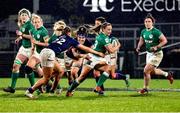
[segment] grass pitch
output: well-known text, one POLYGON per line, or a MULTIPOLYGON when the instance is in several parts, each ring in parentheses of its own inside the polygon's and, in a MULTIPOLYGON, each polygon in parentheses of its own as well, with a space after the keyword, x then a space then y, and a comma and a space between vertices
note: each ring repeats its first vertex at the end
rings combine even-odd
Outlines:
MULTIPOLYGON (((138 94, 136 90, 137 90, 143 86, 143 79, 135 80, 136 79, 131 80, 131 85, 129 89, 126 89, 124 81, 120 80, 107 80, 104 86, 108 89, 113 89, 110 91, 106 91, 104 96, 99 96, 91 91, 95 86, 95 79, 88 79, 81 84, 79 88, 84 88, 88 91, 80 91, 77 89, 73 97, 66 97, 65 95, 66 91, 63 91, 62 95, 58 96, 57 95, 51 96, 47 94, 43 94, 39 96, 37 100, 31 100, 24 96, 25 88, 27 88, 29 85, 28 79, 22 78, 18 80, 17 85, 17 89, 15 94, 4 93, 1 89, 8 86, 11 80, 9 79, 0 78, 0 112, 180 112, 180 80, 175 80, 174 84, 170 85, 167 80, 160 79, 156 79, 151 81, 151 87, 150 85, 152 91, 146 95, 142 95, 138 94)), ((67 79, 61 79, 61 85, 65 90, 67 87, 67 79)))

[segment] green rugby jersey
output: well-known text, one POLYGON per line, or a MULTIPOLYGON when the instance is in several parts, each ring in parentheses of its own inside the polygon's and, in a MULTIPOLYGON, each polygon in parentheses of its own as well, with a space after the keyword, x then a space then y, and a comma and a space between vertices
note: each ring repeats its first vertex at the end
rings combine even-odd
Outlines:
POLYGON ((48 41, 49 45, 51 43, 59 37, 54 33, 50 38, 48 41))
MULTIPOLYGON (((34 39, 37 41, 44 43, 47 37, 48 37, 48 33, 47 29, 43 26, 40 27, 40 28, 36 30, 33 34, 34 39)), ((41 51, 44 47, 44 46, 35 45, 35 48, 37 49, 35 49, 37 53, 40 53, 41 51)))
POLYGON ((111 42, 111 41, 109 37, 102 33, 100 33, 97 37, 96 35, 95 45, 94 43, 94 48, 93 49, 99 52, 106 53, 106 48, 104 47, 112 43, 111 42))
MULTIPOLYGON (((153 52, 149 49, 152 47, 157 46, 160 42, 159 43, 160 39, 159 40, 161 33, 162 35, 162 32, 156 28, 152 28, 151 30, 144 29, 141 31, 141 35, 140 36, 144 39, 145 43, 146 49, 148 52, 153 52)), ((158 51, 162 50, 160 49, 162 48, 158 48, 158 51)))
MULTIPOLYGON (((30 20, 28 21, 21 26, 20 29, 20 30, 23 34, 28 35, 33 34, 34 31, 35 33, 35 29, 30 20)), ((31 47, 31 41, 29 39, 23 38, 22 39, 22 45, 24 48, 28 48, 31 47)))

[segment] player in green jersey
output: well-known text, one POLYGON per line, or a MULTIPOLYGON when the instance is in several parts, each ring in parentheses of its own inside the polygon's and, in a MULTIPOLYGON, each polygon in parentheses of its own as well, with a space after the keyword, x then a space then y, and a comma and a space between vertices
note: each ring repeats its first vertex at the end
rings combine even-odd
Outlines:
MULTIPOLYGON (((14 61, 11 77, 12 79, 11 84, 9 87, 2 89, 6 92, 14 93, 15 91, 16 82, 19 75, 19 70, 21 65, 27 61, 30 57, 32 53, 32 50, 31 41, 30 41, 32 37, 31 35, 34 31, 34 27, 31 22, 30 20, 31 16, 31 15, 30 11, 24 8, 22 9, 18 12, 18 25, 20 28, 21 29, 16 31, 17 36, 17 40, 16 38, 15 43, 18 43, 21 39, 22 41, 22 45, 19 50, 14 61)), ((31 76, 29 79, 31 83, 31 76)))
POLYGON ((29 59, 25 67, 25 72, 27 75, 27 76, 32 78, 31 85, 32 86, 33 86, 35 82, 34 78, 34 74, 33 70, 37 72, 38 73, 40 77, 44 75, 43 74, 42 70, 40 66, 40 53, 43 48, 48 46, 48 43, 47 43, 49 39, 48 33, 47 29, 43 26, 43 22, 42 18, 38 15, 34 14, 32 14, 32 18, 31 20, 33 24, 34 25, 36 30, 35 31, 32 35, 33 37, 31 40, 31 41, 33 45, 33 53, 29 59))
MULTIPOLYGON (((117 64, 118 54, 118 50, 113 53, 109 53, 107 52, 105 56, 105 58, 108 62, 108 63, 110 66, 109 70, 110 72, 110 76, 109 78, 113 80, 124 80, 127 87, 131 86, 130 85, 129 78, 131 77, 127 74, 122 74, 122 72, 117 71, 117 64)), ((116 47, 119 43, 121 47, 121 45, 118 39, 114 37, 110 37, 110 41, 113 47, 116 47)), ((96 80, 97 83, 99 76, 100 78, 100 72, 96 70, 94 70, 94 76, 96 80)), ((101 88, 102 89, 103 89, 102 85, 101 88)))
MULTIPOLYGON (((130 78, 129 75, 122 74, 121 72, 116 73, 117 61, 117 52, 119 51, 115 51, 114 53, 109 54, 107 53, 105 57, 105 58, 108 62, 109 65, 111 65, 110 70, 109 70, 111 73, 109 78, 115 80, 124 80, 127 87, 129 87, 130 84, 129 79, 130 78)), ((101 32, 100 25, 107 21, 106 20, 104 17, 97 17, 95 20, 95 25, 90 28, 90 30, 91 30, 97 35, 101 32)), ((112 44, 112 46, 116 46, 118 42, 120 45, 120 43, 117 38, 110 36, 110 41, 112 44)), ((100 75, 100 72, 96 70, 93 71, 96 82, 97 83, 99 79, 100 75)), ((101 89, 104 90, 104 86, 102 84, 101 89)))
MULTIPOLYGON (((101 75, 99 79, 96 87, 94 91, 100 93, 98 94, 103 94, 103 92, 101 88, 100 87, 106 80, 109 76, 110 72, 108 71, 110 67, 106 61, 106 59, 102 57, 91 54, 89 54, 90 58, 91 59, 85 60, 84 59, 82 70, 80 75, 71 85, 68 89, 66 96, 71 96, 73 95, 73 91, 78 85, 84 81, 87 75, 90 71, 91 70, 95 68, 101 72, 101 75)), ((112 44, 110 42, 109 35, 111 34, 112 30, 112 25, 110 23, 106 22, 104 23, 103 23, 101 28, 102 30, 102 31, 96 38, 94 46, 94 50, 100 52, 104 53, 105 55, 106 51, 112 53, 119 49, 120 45, 119 43, 116 47, 112 47, 112 44)))
POLYGON ((160 75, 161 75, 165 76, 169 81, 171 85, 173 82, 173 76, 172 72, 166 72, 158 68, 159 65, 162 60, 163 56, 162 47, 167 43, 167 39, 166 38, 161 31, 154 27, 155 20, 153 16, 150 14, 148 14, 145 18, 144 23, 145 27, 146 28, 141 31, 140 39, 137 46, 136 50, 138 53, 140 49, 143 44, 145 44, 147 53, 146 56, 146 64, 144 68, 144 85, 143 89, 138 92, 142 94, 148 93, 149 83, 151 78, 151 74, 160 75))

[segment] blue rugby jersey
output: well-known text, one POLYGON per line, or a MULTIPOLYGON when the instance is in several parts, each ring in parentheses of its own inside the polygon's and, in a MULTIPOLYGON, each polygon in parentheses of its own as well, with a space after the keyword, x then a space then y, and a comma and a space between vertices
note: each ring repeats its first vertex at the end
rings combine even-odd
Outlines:
POLYGON ((79 44, 79 42, 67 35, 63 35, 59 37, 56 39, 56 40, 49 44, 48 48, 52 49, 55 53, 56 54, 58 54, 68 49, 72 46, 76 48, 79 44))
MULTIPOLYGON (((70 47, 66 53, 67 56, 73 59, 78 60, 80 58, 77 58, 74 56, 72 51, 73 47, 71 47, 71 49, 70 47)), ((83 45, 89 47, 93 46, 92 45, 92 43, 87 39, 86 39, 83 45)), ((81 54, 86 54, 87 52, 78 48, 77 47, 76 51, 81 54)))

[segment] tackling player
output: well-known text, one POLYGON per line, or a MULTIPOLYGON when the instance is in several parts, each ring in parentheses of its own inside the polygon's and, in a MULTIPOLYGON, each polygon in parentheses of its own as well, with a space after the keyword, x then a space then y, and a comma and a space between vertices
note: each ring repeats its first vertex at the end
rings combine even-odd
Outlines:
MULTIPOLYGON (((55 23, 53 27, 53 31, 54 31, 52 36, 51 37, 48 42, 49 44, 56 40, 56 39, 62 35, 63 30, 66 26, 66 23, 64 21, 60 20, 56 22, 55 23)), ((52 82, 51 84, 49 80, 49 82, 46 86, 46 93, 50 93, 51 95, 54 94, 56 88, 56 94, 60 95, 62 91, 62 89, 60 85, 61 84, 58 84, 56 80, 55 82, 52 76, 51 81, 53 81, 53 85, 52 87, 52 82), (57 90, 56 87, 53 87, 56 86, 57 86, 57 90), (56 85, 57 84, 59 85, 56 85)), ((57 54, 56 55, 56 59, 60 66, 62 73, 61 71, 62 75, 63 75, 65 71, 65 63, 64 54, 66 53, 62 52, 57 54)), ((61 78, 60 76, 59 80, 61 78)))
MULTIPOLYGON (((66 54, 68 57, 73 59, 73 62, 71 68, 71 77, 69 78, 73 79, 71 81, 72 84, 73 80, 74 80, 78 77, 78 73, 82 65, 84 58, 86 58, 87 52, 83 50, 76 48, 71 47, 66 53, 66 54)), ((75 34, 77 34, 77 38, 76 38, 79 43, 86 46, 91 48, 92 47, 92 43, 86 38, 87 36, 87 30, 84 26, 80 26, 78 29, 77 33, 75 34)))
POLYGON ((62 75, 62 71, 60 67, 58 62, 55 59, 55 55, 62 52, 66 50, 72 46, 78 48, 79 48, 88 52, 93 53, 97 55, 104 56, 104 54, 100 52, 98 52, 88 47, 84 46, 78 42, 74 39, 70 37, 71 33, 71 31, 70 27, 66 27, 63 31, 63 35, 57 38, 56 40, 49 44, 48 48, 43 49, 40 54, 41 58, 41 65, 44 73, 43 78, 39 79, 34 85, 26 90, 25 95, 30 98, 34 98, 33 93, 36 89, 40 87, 44 84, 48 84, 47 83, 50 79, 52 77, 53 73, 56 73, 55 80, 57 79, 58 82, 59 75, 60 76, 62 75))

